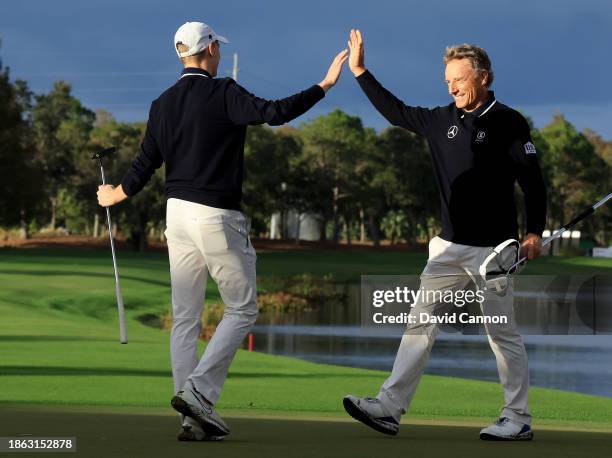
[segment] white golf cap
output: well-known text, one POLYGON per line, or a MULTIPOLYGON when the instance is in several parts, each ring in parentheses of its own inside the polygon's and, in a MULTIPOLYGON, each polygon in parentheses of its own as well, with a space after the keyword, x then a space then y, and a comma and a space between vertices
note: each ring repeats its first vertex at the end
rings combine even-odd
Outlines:
POLYGON ((194 55, 202 51, 212 42, 217 41, 224 43, 229 43, 228 39, 219 35, 209 26, 201 22, 187 22, 178 28, 174 38, 174 47, 179 57, 186 57, 194 55), (177 46, 179 43, 185 45, 189 48, 187 52, 179 52, 177 46))

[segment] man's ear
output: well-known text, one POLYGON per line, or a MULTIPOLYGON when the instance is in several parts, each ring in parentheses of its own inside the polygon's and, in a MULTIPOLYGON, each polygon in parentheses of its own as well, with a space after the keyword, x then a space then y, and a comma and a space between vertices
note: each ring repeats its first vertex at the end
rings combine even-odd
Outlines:
POLYGON ((208 52, 211 57, 216 55, 216 54, 218 51, 218 47, 216 43, 217 42, 213 42, 209 44, 207 48, 208 48, 208 52))
POLYGON ((488 86, 490 76, 489 72, 485 71, 482 71, 481 76, 481 81, 483 85, 488 86))

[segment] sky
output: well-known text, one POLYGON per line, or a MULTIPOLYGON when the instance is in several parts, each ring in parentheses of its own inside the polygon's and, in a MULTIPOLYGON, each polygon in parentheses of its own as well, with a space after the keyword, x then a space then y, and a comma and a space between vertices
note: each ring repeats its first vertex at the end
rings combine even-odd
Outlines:
MULTIPOLYGON (((435 106, 451 103, 444 81, 443 50, 448 45, 467 42, 484 47, 491 57, 495 74, 494 88, 497 99, 529 115, 537 127, 545 126, 559 111, 579 129, 591 128, 608 140, 612 140, 612 92, 608 90, 612 66, 612 0, 499 0, 359 1, 223 0, 214 2, 183 0, 53 0, 29 0, 18 2, 3 0, 0 10, 0 57, 4 65, 10 67, 12 78, 25 78, 36 93, 48 92, 56 79, 70 81, 75 95, 90 109, 106 109, 121 121, 145 121, 151 101, 176 81, 181 67, 172 46, 175 31, 185 21, 204 21, 232 42, 222 46, 222 58, 218 78, 231 75, 233 53, 239 53, 238 82, 260 97, 274 99, 288 96, 322 80, 334 55, 345 47, 350 27, 363 30, 367 67, 384 85, 408 105, 435 106)), ((362 118, 364 124, 380 130, 388 125, 365 98, 347 67, 336 86, 308 113, 294 121, 294 125, 337 108, 362 118)))

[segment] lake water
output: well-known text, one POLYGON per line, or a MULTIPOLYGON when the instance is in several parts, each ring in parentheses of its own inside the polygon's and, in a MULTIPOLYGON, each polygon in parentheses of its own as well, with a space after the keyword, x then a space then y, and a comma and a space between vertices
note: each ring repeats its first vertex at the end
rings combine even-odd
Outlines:
MULTIPOLYGON (((373 335, 358 326, 255 325, 254 330, 254 350, 280 355, 296 357, 315 362, 390 371, 392 367, 401 336, 401 332, 388 335, 373 335)), ((526 335, 524 339, 529 357, 531 385, 612 397, 612 336, 596 335, 565 336, 551 335, 546 336, 526 335)), ((494 381, 498 380, 496 363, 485 336, 440 334, 433 348, 425 373, 494 381)))
MULTIPOLYGON (((585 319, 584 305, 577 310, 569 301, 560 301, 556 292, 551 303, 550 296, 543 299, 541 291, 527 291, 517 288, 515 307, 528 354, 531 385, 612 397, 612 336, 610 332, 610 289, 604 296, 598 295, 598 320, 606 326, 598 326, 598 334, 594 335, 589 318, 585 319)), ((315 362, 391 371, 403 330, 402 327, 365 327, 361 325, 360 285, 348 286, 346 303, 326 306, 314 311, 293 313, 275 317, 261 316, 254 328, 254 350, 280 355, 296 357, 315 362)), ((425 373, 482 380, 498 381, 495 359, 485 336, 440 332, 426 367, 425 373)))

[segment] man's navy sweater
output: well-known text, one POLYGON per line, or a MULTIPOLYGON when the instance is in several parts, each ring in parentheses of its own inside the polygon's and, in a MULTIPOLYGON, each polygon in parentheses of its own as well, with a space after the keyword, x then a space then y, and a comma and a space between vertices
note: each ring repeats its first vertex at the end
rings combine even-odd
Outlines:
POLYGON ((186 68, 177 82, 152 103, 145 134, 139 154, 132 163, 121 183, 125 195, 132 196, 139 192, 149 180, 156 169, 165 163, 166 185, 166 196, 224 209, 239 209, 242 195, 244 147, 247 125, 264 124, 281 125, 301 115, 324 97, 325 93, 321 86, 315 85, 306 90, 281 100, 269 101, 255 96, 229 78, 214 79, 205 71, 198 68, 186 68))
MULTIPOLYGON (((442 238, 455 243, 473 246, 495 246, 507 239, 518 238, 517 212, 514 194, 514 185, 517 181, 524 193, 526 214, 526 232, 541 235, 544 228, 546 212, 546 192, 534 145, 531 138, 529 125, 521 114, 496 100, 493 92, 489 91, 489 100, 473 112, 464 112, 453 104, 432 109, 408 106, 383 87, 367 70, 356 79, 371 102, 391 124, 401 127, 425 137, 430 147, 435 175, 439 185, 442 215, 442 238)), ((410 179, 411 170, 405 170, 406 180, 410 179)))

